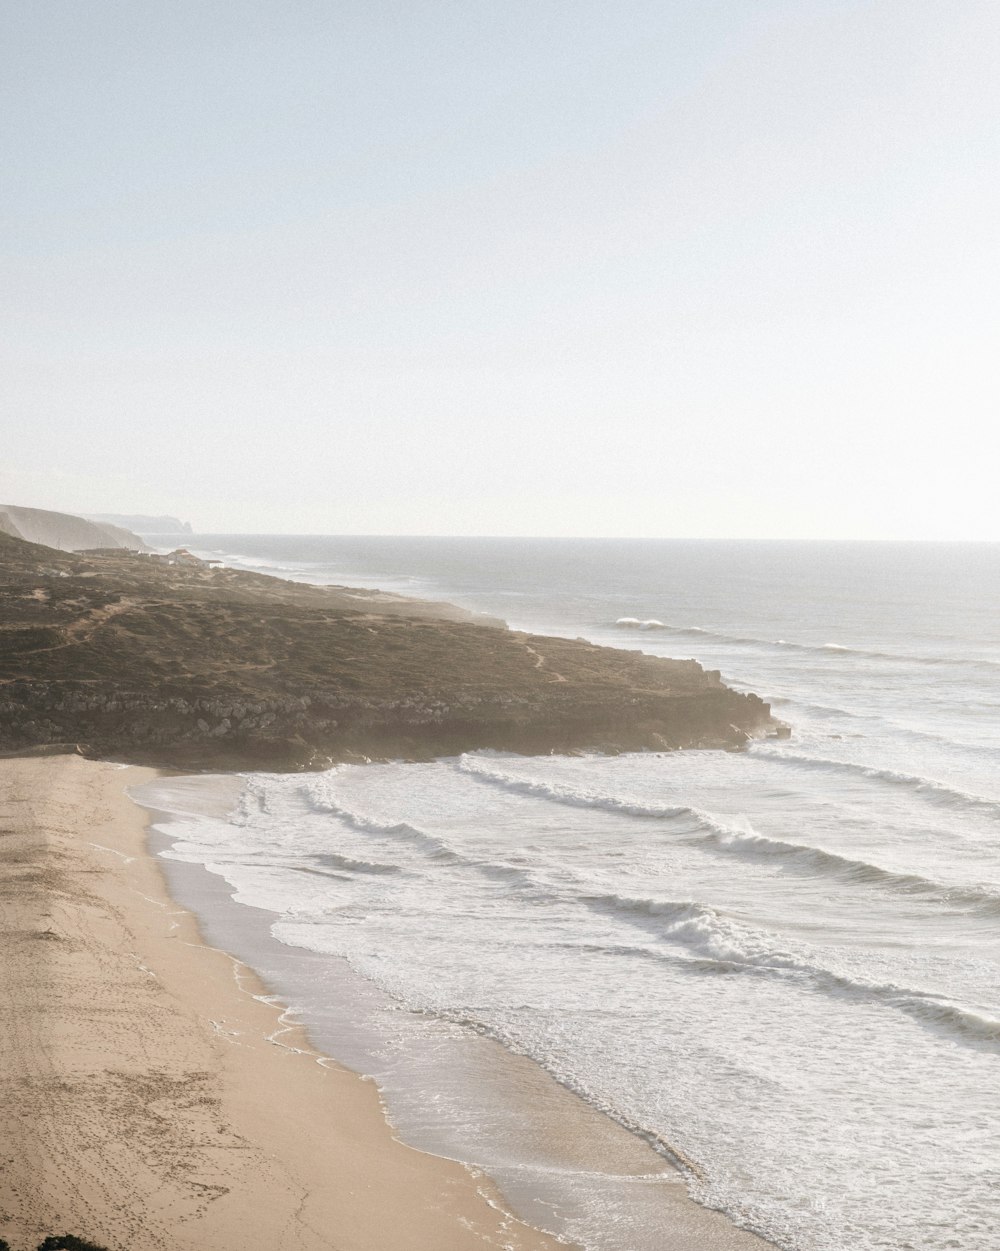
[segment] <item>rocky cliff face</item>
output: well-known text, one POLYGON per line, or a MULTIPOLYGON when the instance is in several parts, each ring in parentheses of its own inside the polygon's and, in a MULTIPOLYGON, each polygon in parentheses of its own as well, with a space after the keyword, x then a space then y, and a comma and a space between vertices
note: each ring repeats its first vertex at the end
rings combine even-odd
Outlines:
POLYGON ((243 767, 296 768, 357 757, 426 759, 486 747, 532 754, 590 749, 609 751, 741 746, 751 737, 774 730, 767 706, 754 696, 736 694, 701 672, 704 682, 687 694, 623 689, 612 702, 606 689, 573 689, 555 694, 455 688, 439 695, 416 693, 396 699, 326 687, 294 685, 290 694, 256 697, 237 690, 202 696, 193 684, 182 694, 63 683, 9 681, 0 688, 0 750, 16 750, 55 743, 78 743, 87 754, 138 761, 172 763, 186 767, 243 767))
POLYGON ((124 554, 66 557, 8 539, 0 543, 0 750, 19 750, 51 743, 76 743, 92 755, 193 767, 309 767, 361 756, 423 759, 485 747, 523 752, 741 746, 749 737, 779 730, 763 700, 732 691, 693 661, 667 661, 570 640, 525 635, 479 622, 458 610, 336 588, 315 588, 230 570, 165 567, 146 557, 124 554))

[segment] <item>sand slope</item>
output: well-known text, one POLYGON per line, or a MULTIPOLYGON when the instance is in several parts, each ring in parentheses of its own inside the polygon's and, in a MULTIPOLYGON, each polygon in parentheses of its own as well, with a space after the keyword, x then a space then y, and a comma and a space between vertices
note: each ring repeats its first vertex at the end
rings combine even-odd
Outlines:
POLYGON ((0 1236, 24 1251, 49 1233, 73 1232, 117 1251, 246 1251, 246 1247, 272 1251, 461 1251, 488 1247, 539 1250, 557 1245, 491 1207, 489 1183, 462 1168, 403 1146, 391 1137, 372 1085, 312 1054, 301 1035, 282 1026, 277 1009, 252 997, 261 987, 230 957, 202 946, 192 919, 167 898, 156 862, 146 854, 140 813, 122 792, 125 782, 147 780, 152 772, 62 756, 0 761, 0 1236))
POLYGON ((40 509, 9 505, 0 505, 0 531, 12 536, 63 551, 74 551, 95 548, 119 548, 142 552, 150 550, 140 537, 122 526, 69 514, 40 509))

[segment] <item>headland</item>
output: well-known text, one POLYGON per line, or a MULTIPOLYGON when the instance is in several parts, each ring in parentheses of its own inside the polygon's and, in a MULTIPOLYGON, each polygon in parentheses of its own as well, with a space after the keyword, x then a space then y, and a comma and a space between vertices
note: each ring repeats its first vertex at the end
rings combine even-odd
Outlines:
POLYGON ((750 737, 781 732, 766 703, 754 695, 735 692, 693 660, 668 660, 571 639, 533 636, 452 606, 339 587, 316 587, 208 564, 184 553, 173 560, 124 550, 63 553, 0 534, 0 750, 17 751, 48 744, 73 744, 90 757, 200 769, 301 769, 366 758, 428 759, 484 748, 536 753, 742 746, 750 737))

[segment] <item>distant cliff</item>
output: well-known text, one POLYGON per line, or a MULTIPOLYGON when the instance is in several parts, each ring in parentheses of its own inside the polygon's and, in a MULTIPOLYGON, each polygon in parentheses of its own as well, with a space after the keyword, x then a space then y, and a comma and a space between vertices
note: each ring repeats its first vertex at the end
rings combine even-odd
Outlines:
POLYGON ((168 535, 193 533, 191 524, 170 515, 95 514, 86 514, 89 519, 98 522, 107 523, 133 531, 141 535, 168 535))
POLYGON ((150 551, 139 536, 122 527, 59 512, 11 505, 0 505, 0 533, 63 551, 76 551, 100 548, 118 548, 140 551, 150 551))

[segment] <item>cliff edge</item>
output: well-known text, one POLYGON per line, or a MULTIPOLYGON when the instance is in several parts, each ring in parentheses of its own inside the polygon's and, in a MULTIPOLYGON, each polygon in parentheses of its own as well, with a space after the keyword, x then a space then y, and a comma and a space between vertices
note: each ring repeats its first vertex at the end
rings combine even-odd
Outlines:
POLYGON ((120 526, 86 519, 79 516, 47 510, 0 504, 0 533, 63 551, 73 551, 104 548, 117 548, 146 552, 150 550, 139 536, 120 526))

